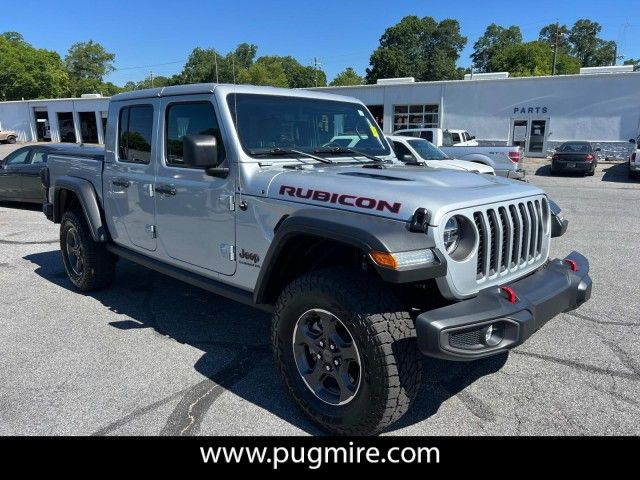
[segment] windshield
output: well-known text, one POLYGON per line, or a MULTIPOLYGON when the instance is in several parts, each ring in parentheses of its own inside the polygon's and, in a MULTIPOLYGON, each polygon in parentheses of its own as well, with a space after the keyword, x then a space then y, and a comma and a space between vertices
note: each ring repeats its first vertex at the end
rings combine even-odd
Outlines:
POLYGON ((414 139, 410 140, 407 140, 407 142, 418 154, 422 159, 427 160, 444 160, 448 159, 447 155, 431 143, 426 140, 422 139, 414 139))
POLYGON ((361 104, 308 98, 252 94, 230 94, 227 99, 242 146, 248 154, 254 155, 258 152, 273 149, 295 149, 311 153, 323 147, 347 147, 369 155, 385 156, 390 154, 390 150, 378 126, 367 110, 361 104))

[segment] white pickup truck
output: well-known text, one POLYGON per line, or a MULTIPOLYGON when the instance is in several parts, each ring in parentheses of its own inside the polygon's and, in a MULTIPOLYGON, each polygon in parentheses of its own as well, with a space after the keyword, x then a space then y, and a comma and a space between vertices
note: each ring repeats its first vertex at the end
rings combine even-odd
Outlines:
POLYGON ((496 175, 516 179, 523 179, 526 173, 522 166, 522 153, 519 146, 478 146, 476 141, 476 145, 457 145, 453 140, 453 133, 465 132, 461 130, 444 130, 440 128, 427 128, 421 127, 396 130, 393 135, 424 138, 439 148, 452 159, 463 160, 491 166, 495 171, 496 175))

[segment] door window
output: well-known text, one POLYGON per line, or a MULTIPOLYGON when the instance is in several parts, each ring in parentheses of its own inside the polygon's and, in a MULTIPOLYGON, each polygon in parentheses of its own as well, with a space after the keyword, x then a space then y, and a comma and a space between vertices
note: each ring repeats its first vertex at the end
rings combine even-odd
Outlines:
POLYGON ((393 142, 394 150, 398 159, 402 161, 406 161, 404 158, 405 155, 413 156, 410 151, 404 144, 400 142, 395 141, 393 142))
POLYGON ((455 143, 460 143, 461 141, 460 135, 457 133, 452 133, 452 141, 455 143))
POLYGON ((215 135, 217 145, 219 162, 224 161, 225 153, 220 130, 213 105, 208 102, 192 102, 190 103, 176 103, 168 105, 166 116, 166 163, 171 166, 185 167, 183 157, 183 138, 188 135, 215 135))
POLYGON ((531 120, 531 130, 529 138, 529 152, 542 152, 543 150, 545 138, 546 122, 545 120, 531 120))
POLYGON ((28 162, 29 150, 25 150, 23 151, 17 152, 8 158, 6 162, 6 165, 20 165, 25 164, 28 162))
POLYGON ((120 110, 118 130, 118 156, 120 161, 136 163, 149 164, 151 157, 151 153, 153 122, 153 107, 150 105, 135 105, 137 106, 124 107, 120 110))
POLYGON ((31 158, 31 164, 40 164, 45 162, 45 152, 43 151, 38 151, 34 152, 31 158))

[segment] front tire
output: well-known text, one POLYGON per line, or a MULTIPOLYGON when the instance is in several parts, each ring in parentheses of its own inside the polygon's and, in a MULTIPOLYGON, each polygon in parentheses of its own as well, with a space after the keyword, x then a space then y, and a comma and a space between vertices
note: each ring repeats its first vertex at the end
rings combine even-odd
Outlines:
POLYGON ((87 292, 104 288, 112 282, 115 270, 115 256, 106 250, 105 245, 94 241, 82 212, 78 210, 72 210, 65 213, 61 219, 60 236, 60 247, 67 276, 78 290, 87 292))
POLYGON ((15 144, 16 142, 16 137, 12 136, 10 137, 8 137, 7 142, 9 144, 15 144))
POLYGON ((306 274, 290 283, 283 291, 277 302, 272 325, 272 344, 277 365, 287 388, 300 408, 317 424, 333 434, 350 435, 366 435, 378 433, 406 413, 417 395, 421 383, 422 358, 417 346, 413 320, 389 287, 373 276, 345 268, 331 268, 306 274))

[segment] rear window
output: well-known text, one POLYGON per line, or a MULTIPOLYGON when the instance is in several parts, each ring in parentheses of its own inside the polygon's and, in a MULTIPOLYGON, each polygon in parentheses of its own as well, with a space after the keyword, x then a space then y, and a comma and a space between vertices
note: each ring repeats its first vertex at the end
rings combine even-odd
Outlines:
POLYGON ((571 143, 565 143, 561 145, 558 149, 558 151, 568 153, 586 153, 591 151, 590 145, 588 143, 580 142, 573 142, 571 143))

